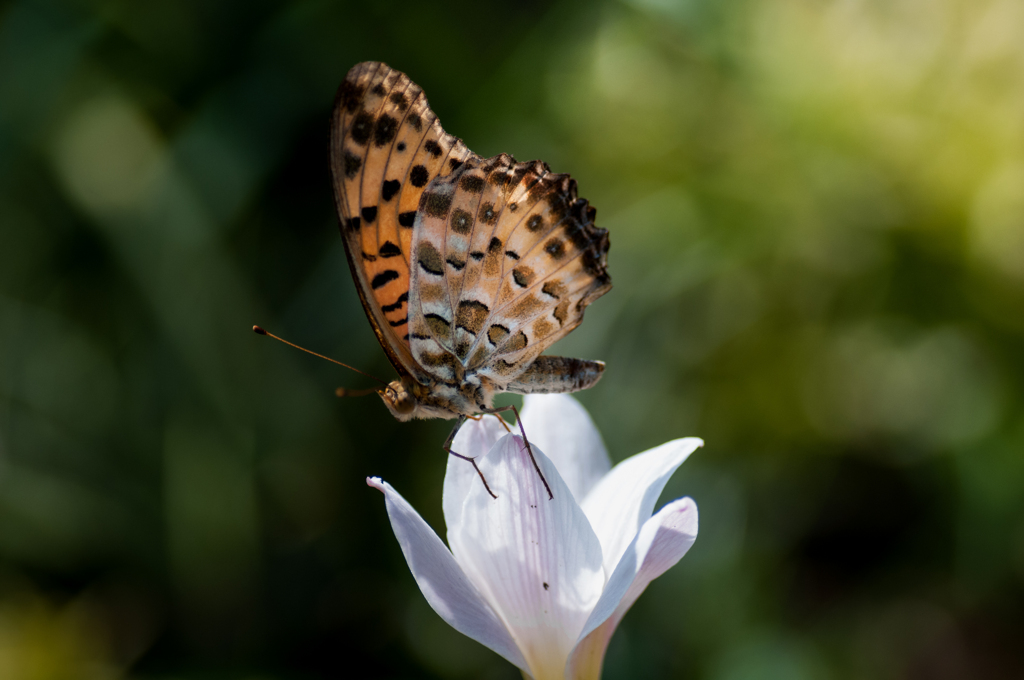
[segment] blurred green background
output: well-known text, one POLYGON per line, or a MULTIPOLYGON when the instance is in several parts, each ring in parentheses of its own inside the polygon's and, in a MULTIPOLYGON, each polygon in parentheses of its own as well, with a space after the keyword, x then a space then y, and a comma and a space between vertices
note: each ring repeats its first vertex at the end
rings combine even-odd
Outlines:
POLYGON ((392 482, 439 531, 446 422, 396 423, 376 398, 337 400, 335 386, 366 387, 367 380, 252 334, 253 323, 382 376, 394 375, 363 317, 338 238, 328 168, 328 122, 335 88, 356 61, 384 60, 421 84, 446 128, 483 156, 506 152, 572 173, 611 235, 614 288, 552 353, 607 360, 605 379, 580 398, 599 422, 614 460, 684 434, 704 437, 708 445, 676 473, 662 500, 691 494, 701 507, 701 534, 691 553, 642 597, 611 642, 605 677, 732 680, 1021 678, 1024 670, 1024 1, 1012 0, 646 0, 493 3, 56 0, 15 0, 0 7, 0 678, 15 680, 273 680, 341 677, 370 661, 369 678, 518 678, 511 665, 447 628, 420 597, 388 525, 381 496, 363 483, 371 473, 392 482))

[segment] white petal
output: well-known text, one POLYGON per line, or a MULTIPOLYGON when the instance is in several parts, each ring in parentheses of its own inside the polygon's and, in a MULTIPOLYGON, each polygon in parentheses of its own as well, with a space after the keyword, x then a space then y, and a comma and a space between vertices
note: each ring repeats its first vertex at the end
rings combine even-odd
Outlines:
POLYGON ((561 394, 545 395, 525 395, 521 414, 526 435, 530 441, 546 452, 559 471, 577 501, 581 501, 591 489, 611 468, 609 456, 599 433, 588 413, 573 397, 561 394))
POLYGON ((448 540, 457 561, 506 625, 527 661, 530 675, 537 680, 562 677, 567 659, 586 621, 600 597, 605 580, 599 541, 553 464, 536 445, 532 449, 555 497, 550 499, 518 435, 503 437, 479 465, 498 499, 489 496, 479 481, 469 486, 460 515, 448 525, 448 540))
MULTIPOLYGON (((488 415, 476 420, 468 420, 461 427, 452 444, 452 450, 457 453, 478 459, 478 464, 500 438, 508 433, 497 416, 488 415)), ((471 462, 449 455, 443 489, 443 510, 446 526, 450 527, 457 513, 461 513, 462 504, 469 490, 482 484, 471 462)))
POLYGON ((453 442, 452 449, 461 454, 469 456, 484 456, 500 438, 511 431, 512 426, 503 425, 503 420, 497 415, 485 415, 476 420, 469 419, 462 425, 453 442))
POLYGON ((691 498, 682 498, 668 504, 646 522, 626 550, 611 576, 599 602, 586 623, 566 670, 566 678, 582 678, 599 677, 601 664, 608 642, 621 619, 651 581, 658 577, 682 558, 695 541, 698 529, 698 514, 696 505, 691 498))
POLYGON ((393 530, 417 584, 430 606, 453 628, 491 649, 525 671, 526 662, 511 636, 495 613, 472 584, 438 536, 404 498, 389 485, 378 478, 367 478, 367 484, 385 493, 386 507, 393 530))
POLYGON ((624 460, 603 477, 585 498, 581 504, 601 542, 605 569, 610 573, 644 522, 650 518, 657 500, 669 478, 694 450, 703 445, 702 439, 686 438, 672 441, 624 460))

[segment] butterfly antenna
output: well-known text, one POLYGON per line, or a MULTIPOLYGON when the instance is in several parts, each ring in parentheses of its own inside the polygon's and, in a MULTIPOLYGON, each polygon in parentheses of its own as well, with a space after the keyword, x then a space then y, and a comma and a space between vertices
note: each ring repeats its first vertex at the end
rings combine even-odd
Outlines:
POLYGON ((351 389, 342 387, 338 387, 335 391, 336 396, 341 397, 354 397, 363 396, 379 392, 379 388, 351 389))
MULTIPOLYGON (((361 370, 331 358, 302 347, 286 340, 267 331, 258 325, 253 325, 253 331, 258 334, 270 337, 292 347, 333 363, 349 369, 372 379, 386 387, 388 383, 376 377, 361 370)), ((344 388, 338 388, 335 393, 339 396, 359 396, 362 394, 367 394, 378 391, 375 387, 367 390, 348 390, 344 388)))

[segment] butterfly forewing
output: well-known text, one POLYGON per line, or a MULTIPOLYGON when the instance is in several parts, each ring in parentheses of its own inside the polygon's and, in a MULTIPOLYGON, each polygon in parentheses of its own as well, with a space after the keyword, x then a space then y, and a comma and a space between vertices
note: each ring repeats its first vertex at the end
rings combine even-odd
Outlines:
POLYGON ((409 351, 408 308, 413 227, 422 192, 433 179, 449 174, 473 155, 459 139, 445 133, 428 105, 422 90, 403 74, 383 64, 370 62, 352 68, 339 90, 332 121, 331 159, 335 194, 347 255, 365 308, 378 337, 396 368, 416 377, 426 377, 409 351))

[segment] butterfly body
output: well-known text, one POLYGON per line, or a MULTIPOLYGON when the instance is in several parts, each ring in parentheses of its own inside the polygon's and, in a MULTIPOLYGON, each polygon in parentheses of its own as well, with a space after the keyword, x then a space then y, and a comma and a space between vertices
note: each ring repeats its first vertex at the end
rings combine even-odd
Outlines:
POLYGON ((444 132, 419 88, 403 74, 381 63, 367 62, 353 68, 340 88, 332 122, 331 158, 336 201, 348 259, 363 306, 378 339, 401 376, 380 393, 395 418, 456 418, 489 411, 497 393, 571 392, 589 387, 599 379, 604 366, 602 362, 540 355, 547 347, 581 323, 585 307, 612 287, 606 270, 607 232, 594 226, 595 210, 576 195, 576 183, 567 175, 554 173, 541 161, 521 163, 505 153, 486 160, 472 153, 460 140, 444 132))

